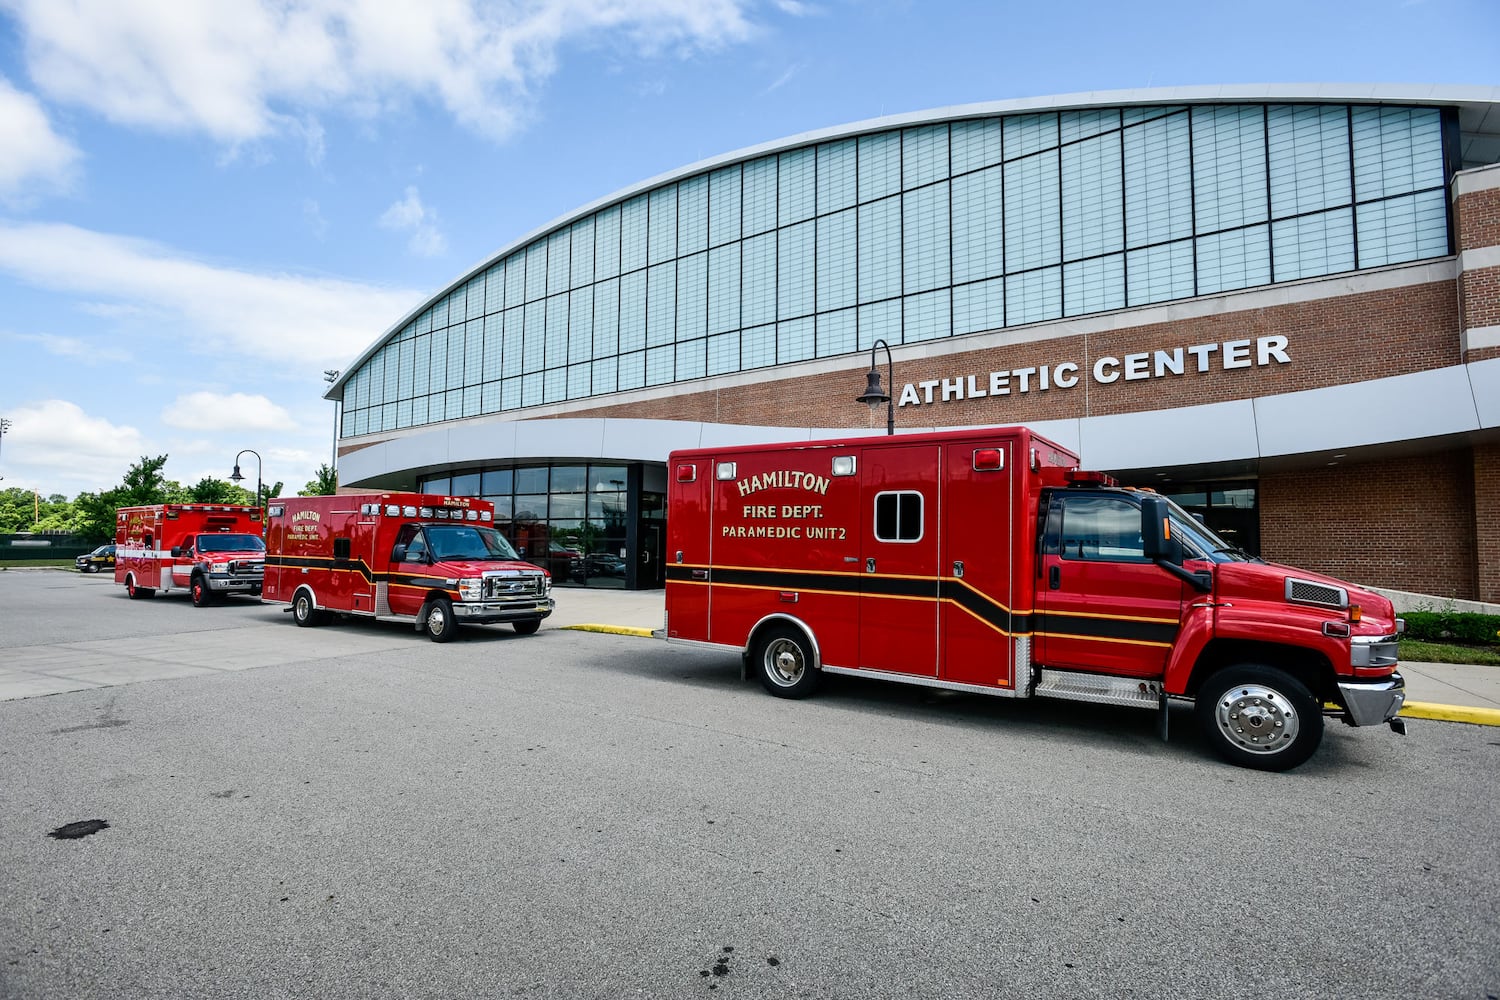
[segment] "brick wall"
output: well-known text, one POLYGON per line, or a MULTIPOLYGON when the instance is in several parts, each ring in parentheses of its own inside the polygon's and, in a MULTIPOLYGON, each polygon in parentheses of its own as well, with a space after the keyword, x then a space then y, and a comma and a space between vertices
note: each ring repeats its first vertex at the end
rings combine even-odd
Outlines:
POLYGON ((1477 567, 1477 600, 1500 604, 1500 444, 1475 446, 1473 450, 1473 501, 1477 567))
MULTIPOLYGON (((936 379, 973 375, 985 387, 990 372, 1072 361, 1080 366, 1078 386, 1038 391, 1034 377, 1030 391, 1020 395, 1012 378, 1012 394, 897 408, 898 427, 999 424, 1135 412, 1233 400, 1336 385, 1453 365, 1460 362, 1457 296, 1452 282, 1443 281, 1088 334, 1080 334, 932 357, 899 359, 894 367, 898 386, 936 379), (1186 375, 1096 384, 1088 373, 1096 358, 1269 336, 1286 336, 1291 363, 1225 371, 1214 354, 1209 372, 1197 373, 1192 355, 1185 355, 1186 375)), ((570 410, 561 416, 667 418, 728 423, 820 427, 859 427, 866 422, 853 400, 864 390, 868 356, 848 359, 848 368, 832 373, 795 374, 785 369, 766 369, 760 383, 694 392, 688 383, 666 398, 570 410)), ((878 361, 884 379, 886 369, 883 351, 878 361)))
POLYGON ((1459 251, 1500 245, 1500 187, 1464 194, 1457 199, 1457 222, 1456 231, 1459 251))
MULTIPOLYGON (((1261 545, 1264 558, 1324 573, 1355 583, 1467 600, 1480 599, 1476 582, 1476 477, 1480 458, 1466 449, 1365 464, 1346 464, 1307 471, 1262 473, 1260 480, 1261 545)), ((1489 562, 1494 567, 1500 550, 1500 448, 1491 448, 1486 468, 1490 502, 1479 497, 1491 535, 1489 562)))

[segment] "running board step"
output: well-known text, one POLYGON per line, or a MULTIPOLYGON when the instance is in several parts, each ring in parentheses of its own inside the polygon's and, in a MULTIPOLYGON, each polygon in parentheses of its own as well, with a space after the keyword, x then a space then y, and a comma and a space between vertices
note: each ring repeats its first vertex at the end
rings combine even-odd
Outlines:
POLYGON ((1157 710, 1161 704, 1162 688, 1160 681, 1048 669, 1043 668, 1034 691, 1034 696, 1157 710))

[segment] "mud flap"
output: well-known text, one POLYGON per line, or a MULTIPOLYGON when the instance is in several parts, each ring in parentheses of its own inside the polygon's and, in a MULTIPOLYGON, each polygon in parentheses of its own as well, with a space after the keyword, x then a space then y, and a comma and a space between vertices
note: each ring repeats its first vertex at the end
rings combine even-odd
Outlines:
POLYGON ((1158 697, 1158 716, 1157 723, 1158 735, 1163 743, 1168 742, 1169 732, 1169 701, 1164 689, 1158 697))

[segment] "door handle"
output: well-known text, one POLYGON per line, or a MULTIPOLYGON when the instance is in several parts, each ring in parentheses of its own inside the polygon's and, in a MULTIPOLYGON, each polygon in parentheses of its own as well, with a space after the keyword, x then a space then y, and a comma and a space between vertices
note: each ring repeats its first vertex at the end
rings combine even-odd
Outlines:
POLYGON ((874 573, 876 570, 876 561, 873 557, 866 559, 865 564, 866 573, 874 573))
POLYGON ((1060 578, 1060 567, 1054 565, 1049 568, 1049 589, 1055 590, 1060 588, 1061 583, 1060 578))

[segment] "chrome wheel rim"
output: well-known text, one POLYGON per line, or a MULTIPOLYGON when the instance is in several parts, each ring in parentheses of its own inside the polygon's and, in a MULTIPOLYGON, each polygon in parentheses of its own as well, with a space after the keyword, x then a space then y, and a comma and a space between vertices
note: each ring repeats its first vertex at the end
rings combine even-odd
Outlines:
POLYGON ((1248 752, 1261 755, 1275 755, 1294 744, 1300 728, 1299 717, 1288 699, 1279 692, 1263 684, 1238 685, 1221 695, 1216 708, 1215 718, 1220 731, 1231 744, 1248 752))
POLYGON ((433 635, 441 635, 445 631, 447 626, 446 617, 442 608, 440 605, 435 605, 429 610, 428 623, 429 632, 433 635))
POLYGON ((295 602, 294 609, 294 614, 298 621, 306 621, 310 614, 310 600, 304 595, 299 595, 295 602))
POLYGON ((777 638, 768 645, 764 654, 764 664, 766 675, 778 686, 789 687, 795 685, 803 676, 806 670, 806 663, 801 648, 795 641, 785 638, 777 638))

